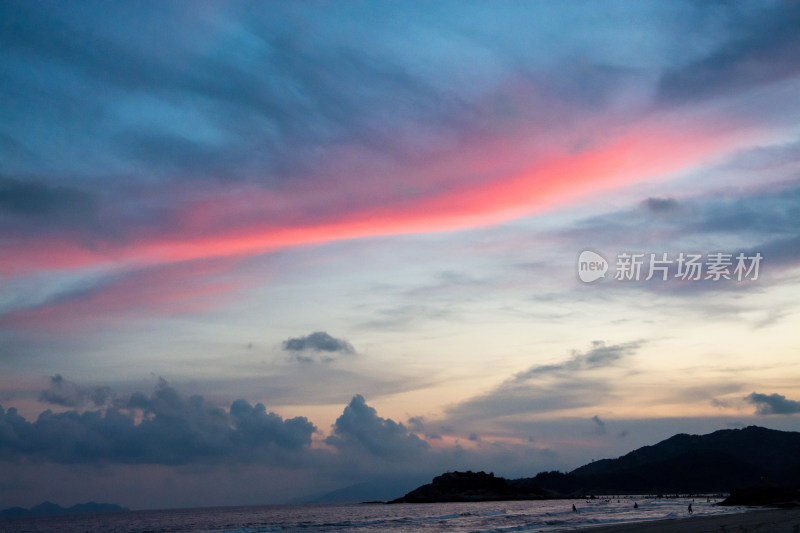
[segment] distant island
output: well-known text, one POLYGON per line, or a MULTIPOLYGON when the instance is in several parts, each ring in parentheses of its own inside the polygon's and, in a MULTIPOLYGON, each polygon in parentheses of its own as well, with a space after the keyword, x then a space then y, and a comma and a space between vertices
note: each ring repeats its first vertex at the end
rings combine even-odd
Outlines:
POLYGON ((569 472, 543 472, 532 478, 507 479, 482 472, 449 472, 436 477, 431 483, 424 485, 389 503, 410 503, 581 498, 597 495, 650 494, 704 494, 733 492, 735 505, 781 503, 790 504, 798 498, 797 484, 800 479, 800 433, 772 430, 751 425, 745 429, 722 430, 706 435, 678 434, 657 444, 640 448, 616 459, 607 459, 593 462, 569 472))
POLYGON ((492 473, 466 471, 468 472, 448 472, 434 478, 431 483, 424 485, 389 503, 432 503, 455 502, 496 501, 554 499, 564 496, 556 492, 542 488, 534 483, 534 478, 525 478, 510 480, 501 477, 497 477, 492 473))
POLYGON ((128 508, 113 504, 90 502, 82 504, 77 504, 67 508, 51 502, 44 502, 40 504, 28 509, 20 507, 13 507, 0 511, 0 518, 10 518, 63 515, 96 514, 129 511, 128 508))

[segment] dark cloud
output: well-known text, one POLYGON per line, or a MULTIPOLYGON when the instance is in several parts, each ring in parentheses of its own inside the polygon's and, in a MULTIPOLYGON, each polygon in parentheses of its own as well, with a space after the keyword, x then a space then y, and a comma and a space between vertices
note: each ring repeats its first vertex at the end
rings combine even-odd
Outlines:
POLYGON ((606 434, 606 425, 604 421, 597 415, 592 417, 592 421, 595 425, 594 431, 598 434, 606 434))
POLYGON ((41 392, 39 398, 41 402, 70 407, 81 407, 88 404, 98 407, 107 405, 112 399, 111 391, 109 387, 105 386, 93 388, 82 387, 75 383, 65 379, 59 374, 51 377, 49 388, 41 392))
POLYGON ((788 415, 800 413, 800 401, 791 400, 782 395, 774 393, 770 395, 755 392, 744 398, 747 401, 756 406, 756 410, 757 414, 764 415, 776 414, 781 415, 788 415))
POLYGON ((718 398, 713 398, 710 400, 710 404, 715 407, 722 408, 727 408, 731 407, 730 402, 726 400, 718 398))
POLYGON ((423 434, 425 433, 425 422, 424 417, 420 416, 410 417, 407 422, 408 427, 411 432, 423 434))
MULTIPOLYGON (((610 262, 606 279, 585 288, 596 294, 625 293, 651 293, 675 299, 707 300, 708 292, 730 292, 747 293, 784 282, 786 272, 800 264, 800 228, 794 221, 800 218, 800 181, 791 181, 755 186, 751 190, 708 193, 681 199, 674 208, 680 212, 665 211, 663 216, 653 216, 652 206, 661 206, 663 198, 648 198, 636 207, 585 219, 563 233, 565 240, 576 243, 576 250, 588 243, 610 262), (622 253, 639 255, 640 266, 638 280, 616 279, 619 272, 625 272, 621 258, 622 253), (710 276, 709 267, 717 253, 725 254, 720 259, 729 262, 721 269, 728 278, 710 276), (700 267, 700 280, 684 265, 694 255, 700 267), (662 269, 666 267, 666 280, 662 269)), ((779 149, 776 154, 788 160, 780 164, 794 167, 800 160, 800 151, 794 146, 790 149, 779 149)), ((702 301, 695 310, 722 316, 723 311, 710 301, 702 301)), ((767 309, 770 318, 765 321, 761 319, 753 325, 759 327, 781 319, 785 310, 767 309)), ((739 160, 736 164, 724 163, 725 172, 733 172, 743 164, 739 160)), ((746 160, 746 156, 738 155, 737 159, 746 160)), ((761 161, 765 156, 759 154, 756 158, 761 161)), ((739 309, 730 309, 739 314, 739 309)))
POLYGON ((598 402, 597 397, 607 395, 611 387, 605 379, 596 375, 594 371, 615 366, 618 361, 635 353, 641 345, 641 341, 614 345, 608 345, 601 341, 594 341, 590 349, 585 352, 573 351, 570 358, 560 363, 537 365, 516 374, 488 393, 470 399, 447 409, 448 416, 455 419, 464 420, 484 419, 522 413, 537 413, 590 405, 598 402))
MULTIPOLYGON (((54 63, 71 79, 93 87, 91 100, 70 86, 58 92, 31 86, 27 77, 9 77, 9 104, 38 111, 27 116, 28 123, 42 122, 56 115, 62 124, 83 125, 110 109, 133 103, 158 119, 116 124, 105 140, 121 161, 132 157, 148 167, 149 173, 173 178, 254 179, 269 183, 306 176, 329 152, 329 147, 353 144, 387 152, 404 151, 387 122, 424 122, 453 132, 470 114, 463 103, 449 91, 439 90, 392 59, 347 37, 330 40, 323 48, 298 18, 304 16, 312 27, 318 14, 313 10, 276 4, 264 9, 232 3, 215 11, 228 30, 196 35, 198 20, 178 6, 117 6, 99 3, 88 11, 60 5, 49 9, 23 2, 8 2, 1 7, 0 18, 7 21, 0 42, 11 56, 24 58, 29 69, 48 71, 54 63), (179 124, 166 124, 169 118, 183 119, 195 129, 184 132, 179 124), (164 26, 163 19, 183 22, 181 32, 164 26), (65 108, 83 110, 85 116, 62 117, 65 108), (137 38, 142 27, 148 28, 148 40, 137 38)), ((96 124, 85 136, 65 139, 69 145, 79 145, 102 131, 96 124)))
MULTIPOLYGON (((741 243, 738 247, 749 248, 776 239, 794 238, 798 236, 797 225, 793 223, 800 215, 800 181, 790 180, 758 190, 744 191, 732 191, 726 194, 714 193, 700 193, 693 197, 678 200, 670 198, 651 197, 642 201, 643 209, 625 209, 580 221, 575 227, 562 231, 563 236, 571 240, 592 242, 599 251, 620 252, 620 233, 625 232, 624 245, 626 249, 657 252, 664 245, 653 241, 656 235, 672 246, 681 239, 690 236, 696 236, 710 241, 720 234, 737 236, 741 243), (670 213, 680 209, 680 216, 652 216, 652 213, 670 213)), ((800 162, 800 150, 794 146, 789 157, 782 148, 771 152, 766 156, 757 156, 758 160, 771 156, 790 159, 786 164, 792 166, 800 162)), ((723 173, 741 172, 742 163, 724 165, 716 170, 723 173)))
POLYGON ((61 216, 71 216, 75 213, 81 215, 93 209, 94 205, 93 199, 89 194, 65 187, 47 185, 43 183, 21 181, 14 179, 0 177, 0 213, 10 213, 34 217, 61 216))
POLYGON ((441 440, 442 436, 438 433, 429 429, 426 424, 424 417, 420 416, 410 417, 407 422, 407 426, 410 432, 415 433, 419 435, 423 435, 426 440, 441 440))
MULTIPOLYGON (((183 464, 229 462, 280 462, 290 453, 306 449, 316 428, 304 416, 285 420, 273 413, 268 413, 262 404, 251 405, 243 400, 236 400, 228 411, 206 403, 202 396, 183 397, 163 379, 153 392, 149 395, 138 392, 126 397, 115 398, 112 406, 104 410, 53 412, 49 410, 40 414, 36 421, 30 422, 21 417, 15 408, 0 409, 0 458, 7 459, 26 457, 60 463, 110 463, 179 465, 183 464)), ((81 395, 63 384, 65 380, 57 375, 49 396, 65 405, 77 401, 81 395), (59 397, 57 392, 67 389, 68 393, 59 397)))
POLYGON ((50 185, 43 182, 23 180, 0 176, 0 227, 8 231, 35 231, 51 233, 70 229, 97 230, 98 221, 97 202, 94 195, 72 187, 50 185))
POLYGON ((764 236, 777 236, 795 232, 796 226, 791 224, 800 214, 800 187, 796 182, 778 191, 771 191, 734 198, 707 199, 702 206, 697 219, 686 221, 686 229, 699 233, 728 233, 755 232, 764 236))
POLYGON ((317 331, 304 337, 290 338, 283 342, 283 349, 288 351, 297 352, 307 351, 314 352, 323 352, 349 354, 355 353, 353 346, 345 340, 336 338, 323 331, 317 331))
POLYGON ((679 209, 680 204, 677 200, 670 198, 664 198, 650 197, 643 202, 646 208, 655 213, 666 213, 675 211, 679 209))
POLYGON ((755 247, 747 252, 751 254, 758 252, 763 254, 765 263, 771 266, 789 267, 793 267, 800 263, 800 235, 793 237, 775 239, 768 241, 757 247, 755 247))
MULTIPOLYGON (((800 24, 800 4, 783 2, 757 11, 747 8, 745 4, 728 4, 723 13, 712 15, 706 20, 728 20, 727 35, 723 35, 724 42, 705 57, 665 74, 660 81, 660 97, 669 102, 692 100, 700 98, 728 95, 736 91, 743 91, 755 86, 793 77, 800 71, 796 58, 800 52, 800 34, 796 31, 800 24), (720 14, 726 19, 718 19, 720 14)), ((722 4, 709 3, 710 10, 718 10, 722 4)))
POLYGON ((511 381, 519 383, 524 382, 536 377, 549 374, 560 376, 566 376, 575 371, 600 368, 611 365, 623 357, 632 353, 639 347, 639 343, 629 343, 617 345, 607 345, 601 341, 593 341, 590 349, 584 353, 573 351, 571 358, 561 363, 534 366, 525 371, 515 374, 511 381))
POLYGON ((336 421, 333 427, 333 434, 326 439, 326 443, 342 451, 353 451, 357 453, 366 451, 375 456, 392 461, 404 459, 429 449, 429 445, 403 425, 392 420, 379 417, 375 409, 367 405, 362 395, 355 395, 343 413, 336 421))
POLYGON ((240 399, 233 402, 230 408, 230 417, 238 431, 236 437, 248 448, 262 446, 266 442, 273 442, 281 448, 290 449, 299 449, 310 444, 310 436, 315 427, 304 417, 300 417, 284 420, 278 415, 267 411, 264 405, 260 403, 253 406, 244 400, 240 399))

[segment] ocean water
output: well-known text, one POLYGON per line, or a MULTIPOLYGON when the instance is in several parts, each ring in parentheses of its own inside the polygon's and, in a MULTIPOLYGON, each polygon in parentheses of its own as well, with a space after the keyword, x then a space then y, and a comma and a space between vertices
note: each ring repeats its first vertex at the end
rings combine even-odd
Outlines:
POLYGON ((514 531, 553 532, 600 525, 671 518, 691 520, 693 516, 741 512, 743 508, 717 506, 703 498, 690 499, 638 498, 625 498, 604 500, 568 500, 426 504, 310 504, 139 511, 97 515, 0 519, 0 532, 29 533, 59 532, 64 533, 139 533, 151 532, 224 533, 257 533, 274 531, 331 532, 375 532, 379 531, 400 532, 510 532, 514 531), (694 514, 690 516, 687 509, 689 502, 693 505, 694 514), (573 502, 578 509, 577 514, 571 510, 573 502), (634 501, 638 503, 638 509, 634 509, 634 501))

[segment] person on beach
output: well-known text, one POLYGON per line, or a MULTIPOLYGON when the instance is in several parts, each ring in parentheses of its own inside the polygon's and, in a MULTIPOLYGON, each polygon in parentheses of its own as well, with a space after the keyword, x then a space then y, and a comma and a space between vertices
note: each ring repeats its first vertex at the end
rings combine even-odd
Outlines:
POLYGON ((638 504, 636 501, 634 504, 634 508, 637 509, 638 509, 638 504))
POLYGON ((688 506, 688 512, 689 514, 693 514, 692 504, 690 503, 688 506))
POLYGON ((572 504, 572 510, 575 514, 576 513, 578 512, 576 507, 575 504, 572 504))

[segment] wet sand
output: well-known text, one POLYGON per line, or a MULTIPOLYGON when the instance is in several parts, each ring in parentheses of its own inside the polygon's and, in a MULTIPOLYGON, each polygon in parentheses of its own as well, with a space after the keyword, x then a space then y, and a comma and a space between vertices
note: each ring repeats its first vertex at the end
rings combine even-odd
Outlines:
POLYGON ((587 528, 574 531, 584 531, 592 533, 608 533, 612 532, 629 533, 747 533, 751 532, 768 533, 800 533, 800 508, 788 509, 755 510, 739 513, 711 516, 689 516, 682 518, 587 528))

